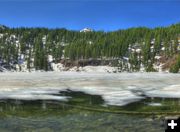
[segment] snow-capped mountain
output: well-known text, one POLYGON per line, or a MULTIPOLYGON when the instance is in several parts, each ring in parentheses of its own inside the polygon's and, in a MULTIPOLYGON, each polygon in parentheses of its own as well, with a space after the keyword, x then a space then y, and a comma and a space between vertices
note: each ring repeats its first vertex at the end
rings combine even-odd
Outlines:
POLYGON ((81 32, 90 32, 94 31, 90 28, 85 28, 81 30, 79 31, 81 32))

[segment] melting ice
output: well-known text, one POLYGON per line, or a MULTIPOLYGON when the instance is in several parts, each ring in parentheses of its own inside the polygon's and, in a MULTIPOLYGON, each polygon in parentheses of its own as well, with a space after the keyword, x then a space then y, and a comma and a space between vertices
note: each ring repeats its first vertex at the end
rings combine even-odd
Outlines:
POLYGON ((158 73, 110 73, 89 73, 81 72, 83 73, 73 72, 37 72, 35 73, 0 73, 0 99, 11 99, 34 100, 48 100, 46 99, 53 100, 57 100, 66 101, 71 97, 61 96, 57 95, 60 91, 69 89, 75 91, 80 91, 84 92, 88 94, 97 95, 101 95, 105 101, 107 105, 115 105, 120 106, 143 99, 147 96, 150 97, 163 97, 180 98, 180 74, 158 73))

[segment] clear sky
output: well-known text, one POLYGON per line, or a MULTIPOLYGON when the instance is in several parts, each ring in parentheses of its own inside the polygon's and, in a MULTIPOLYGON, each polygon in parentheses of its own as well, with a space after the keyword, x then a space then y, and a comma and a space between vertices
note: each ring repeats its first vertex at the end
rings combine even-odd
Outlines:
POLYGON ((97 30, 102 30, 109 31, 128 28, 131 27, 144 26, 151 27, 162 26, 166 26, 171 24, 180 22, 180 0, 0 0, 0 24, 6 25, 10 27, 32 27, 65 28, 75 30, 79 30, 85 27, 88 27, 97 30))

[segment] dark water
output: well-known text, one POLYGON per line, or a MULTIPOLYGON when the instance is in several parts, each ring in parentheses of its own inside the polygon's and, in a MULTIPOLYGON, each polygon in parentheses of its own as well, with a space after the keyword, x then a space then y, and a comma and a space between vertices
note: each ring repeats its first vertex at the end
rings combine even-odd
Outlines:
POLYGON ((171 112, 179 110, 179 100, 175 99, 147 98, 138 102, 127 105, 122 107, 112 106, 104 106, 105 103, 101 96, 95 95, 89 95, 82 92, 75 92, 69 90, 65 91, 62 91, 56 95, 61 95, 72 97, 66 102, 47 100, 42 101, 42 100, 31 101, 19 100, 7 100, 9 99, 0 100, 0 132, 148 132, 164 132, 164 124, 163 117, 159 117, 158 115, 151 115, 135 114, 137 115, 129 114, 118 114, 113 111, 120 111, 141 112, 151 112, 155 111, 164 112, 171 112), (162 106, 152 106, 148 103, 160 103, 162 106))

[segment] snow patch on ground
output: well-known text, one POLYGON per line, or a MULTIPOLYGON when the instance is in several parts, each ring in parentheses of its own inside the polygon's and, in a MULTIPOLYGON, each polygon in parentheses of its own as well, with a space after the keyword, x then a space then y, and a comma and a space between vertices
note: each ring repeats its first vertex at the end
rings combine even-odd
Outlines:
POLYGON ((118 67, 104 66, 89 66, 79 67, 75 66, 70 68, 64 67, 64 65, 60 63, 54 64, 56 63, 52 63, 51 66, 53 70, 53 71, 60 72, 64 71, 79 72, 89 72, 87 73, 92 72, 100 72, 107 73, 107 72, 109 73, 118 72, 118 67))
POLYGON ((119 71, 118 70, 118 68, 117 67, 103 66, 84 66, 86 67, 82 67, 78 68, 79 71, 90 72, 109 72, 110 73, 119 71))

